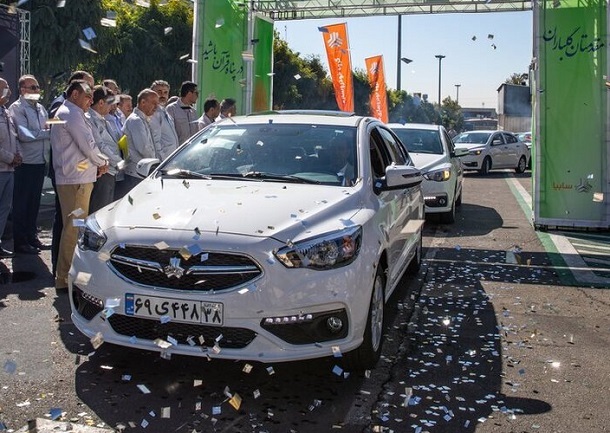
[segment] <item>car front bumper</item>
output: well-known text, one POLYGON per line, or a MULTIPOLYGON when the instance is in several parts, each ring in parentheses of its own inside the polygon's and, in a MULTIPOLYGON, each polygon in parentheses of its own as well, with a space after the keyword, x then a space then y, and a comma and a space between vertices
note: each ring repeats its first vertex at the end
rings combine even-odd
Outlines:
MULTIPOLYGON (((223 235, 202 236, 201 243, 210 252, 215 251, 215 247, 237 251, 251 258, 263 272, 252 281, 226 290, 214 291, 182 290, 162 288, 136 283, 122 275, 108 258, 116 245, 105 245, 100 253, 76 249, 69 278, 69 290, 73 322, 80 331, 90 338, 101 335, 105 342, 141 349, 176 354, 215 358, 275 362, 317 358, 336 354, 336 347, 343 353, 356 349, 362 342, 374 276, 373 259, 364 257, 374 249, 363 247, 358 258, 348 266, 322 271, 307 269, 288 269, 270 254, 280 244, 272 239, 223 235), (128 295, 166 298, 172 300, 221 304, 224 314, 222 325, 191 323, 180 320, 134 316, 126 306, 128 295)), ((112 237, 124 240, 127 245, 138 243, 127 230, 112 237)), ((178 249, 189 240, 179 238, 169 247, 178 249)), ((149 237, 159 239, 162 232, 149 237)))

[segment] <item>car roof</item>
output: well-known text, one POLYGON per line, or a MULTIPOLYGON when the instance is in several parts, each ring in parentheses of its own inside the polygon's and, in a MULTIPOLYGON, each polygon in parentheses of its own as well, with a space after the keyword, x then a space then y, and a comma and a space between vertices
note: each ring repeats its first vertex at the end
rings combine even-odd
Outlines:
POLYGON ((431 124, 415 123, 407 123, 403 124, 399 123, 390 123, 386 125, 393 129, 411 129, 434 130, 439 130, 440 125, 431 124))
MULTIPOLYGON (((249 115, 231 117, 228 122, 244 125, 265 123, 290 124, 298 123, 347 127, 357 127, 362 121, 369 122, 379 122, 376 118, 356 115, 352 113, 337 111, 307 110, 289 110, 285 111, 272 111, 248 114, 249 115)), ((227 122, 225 119, 223 123, 227 122)))

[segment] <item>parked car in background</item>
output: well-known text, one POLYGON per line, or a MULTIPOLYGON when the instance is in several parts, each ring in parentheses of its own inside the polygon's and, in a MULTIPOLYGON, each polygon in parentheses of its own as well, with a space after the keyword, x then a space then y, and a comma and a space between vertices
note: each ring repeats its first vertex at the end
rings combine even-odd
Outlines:
POLYGON ((512 133, 503 131, 474 131, 464 132, 453 138, 456 149, 468 150, 468 154, 462 157, 462 163, 465 170, 477 170, 482 174, 486 174, 493 169, 504 169, 509 168, 513 169, 518 173, 522 173, 526 170, 529 157, 529 150, 526 145, 522 142, 512 133))
MULTIPOLYGON (((463 175, 462 165, 459 156, 456 152, 451 138, 443 126, 426 124, 393 124, 388 125, 396 134, 406 148, 416 167, 421 168, 424 179, 422 186, 426 208, 426 214, 438 214, 442 223, 451 223, 455 222, 456 207, 461 205, 462 197, 463 175)), ((460 150, 459 153, 466 154, 466 151, 460 150)))
POLYGON ((282 112, 236 117, 215 123, 197 134, 153 170, 158 160, 142 160, 138 171, 143 175, 152 173, 122 199, 89 216, 81 228, 69 278, 69 290, 73 322, 87 337, 129 347, 160 352, 164 356, 175 354, 270 363, 340 355, 346 370, 372 369, 379 357, 384 337, 385 304, 407 270, 416 271, 421 261, 424 208, 420 173, 389 128, 376 119, 341 113, 282 112))
POLYGON ((518 139, 524 143, 528 147, 530 154, 529 152, 528 164, 528 168, 531 168, 531 157, 532 139, 532 135, 531 131, 527 131, 529 132, 525 132, 517 133, 516 135, 518 139))

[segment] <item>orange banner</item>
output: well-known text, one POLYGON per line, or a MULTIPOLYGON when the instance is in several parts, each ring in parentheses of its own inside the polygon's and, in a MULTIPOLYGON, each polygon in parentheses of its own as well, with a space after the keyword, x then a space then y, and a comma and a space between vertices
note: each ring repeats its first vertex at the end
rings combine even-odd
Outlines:
POLYGON ((354 112, 354 102, 353 81, 350 55, 346 23, 323 26, 319 28, 323 35, 332 81, 338 106, 341 111, 354 112))
POLYGON ((371 116, 377 118, 386 123, 388 122, 388 109, 386 88, 383 65, 383 59, 381 55, 370 57, 365 59, 366 68, 369 81, 371 87, 370 102, 370 106, 371 116))

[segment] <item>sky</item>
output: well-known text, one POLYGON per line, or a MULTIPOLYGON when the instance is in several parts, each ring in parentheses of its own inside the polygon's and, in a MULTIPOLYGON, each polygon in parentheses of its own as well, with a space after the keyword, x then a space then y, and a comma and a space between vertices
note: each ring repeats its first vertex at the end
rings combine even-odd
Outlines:
MULTIPOLYGON (((438 102, 439 62, 435 55, 446 55, 441 61, 441 100, 448 96, 457 100, 462 107, 475 108, 498 108, 497 88, 514 73, 527 73, 533 54, 533 15, 531 11, 518 12, 497 12, 456 14, 403 15, 401 56, 413 60, 410 64, 401 63, 401 89, 411 94, 416 93, 428 94, 431 102, 438 102)), ((327 60, 322 34, 317 27, 346 22, 351 53, 352 69, 365 69, 365 58, 382 54, 387 87, 396 90, 398 21, 398 16, 371 16, 373 17, 324 19, 289 21, 275 21, 275 28, 287 43, 290 49, 305 58, 312 55, 318 55, 328 70, 327 60)))

